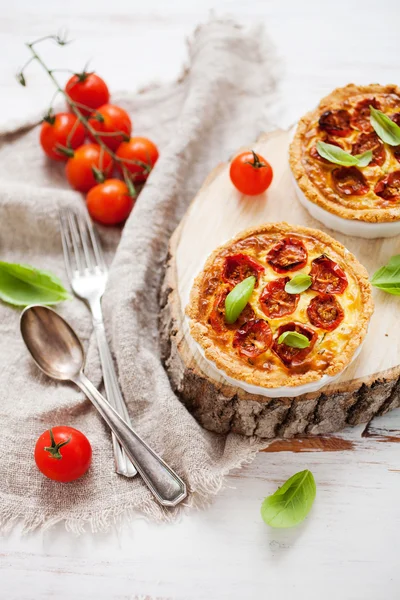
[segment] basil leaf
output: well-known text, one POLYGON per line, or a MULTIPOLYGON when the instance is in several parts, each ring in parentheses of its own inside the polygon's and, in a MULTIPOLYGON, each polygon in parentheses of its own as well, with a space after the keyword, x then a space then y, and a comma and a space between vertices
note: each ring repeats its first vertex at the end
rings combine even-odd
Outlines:
POLYGON ((312 278, 308 275, 303 273, 299 273, 294 276, 291 280, 286 283, 285 287, 285 291, 290 294, 298 294, 308 289, 312 282, 312 278))
POLYGON ((382 141, 389 145, 394 146, 400 145, 400 127, 393 121, 384 113, 376 109, 372 106, 370 106, 370 113, 371 111, 370 120, 371 124, 375 131, 382 141))
POLYGON ((310 346, 310 341, 306 336, 295 331, 286 331, 280 335, 278 339, 278 345, 283 343, 289 346, 294 348, 303 349, 310 346))
POLYGON ((357 164, 358 167, 366 167, 371 161, 373 157, 373 153, 372 150, 368 150, 364 152, 365 153, 355 155, 358 161, 357 164))
POLYGON ((309 470, 304 470, 292 476, 273 494, 264 499, 261 508, 261 515, 265 523, 275 528, 287 528, 295 526, 302 522, 308 514, 313 504, 316 494, 316 486, 314 478, 312 474, 309 470))
POLYGON ((71 297, 58 278, 52 273, 40 270, 28 265, 4 262, 0 261, 0 299, 16 306, 24 306, 37 303, 49 305, 58 303, 71 297))
POLYGON ((389 261, 387 265, 380 268, 374 273, 371 279, 371 283, 373 286, 393 295, 400 295, 400 255, 394 255, 389 261))
POLYGON ((256 281, 255 276, 250 276, 235 286, 227 296, 225 300, 225 319, 228 324, 234 323, 246 306, 253 292, 256 281))

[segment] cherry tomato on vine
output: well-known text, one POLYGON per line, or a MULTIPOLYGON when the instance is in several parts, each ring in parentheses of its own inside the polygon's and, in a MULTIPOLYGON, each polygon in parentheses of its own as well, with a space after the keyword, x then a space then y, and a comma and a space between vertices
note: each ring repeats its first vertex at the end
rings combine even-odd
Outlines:
POLYGON ((96 109, 103 105, 108 103, 110 94, 107 86, 103 79, 91 71, 90 73, 84 72, 75 74, 69 79, 65 87, 65 91, 69 98, 78 104, 78 107, 83 114, 87 116, 95 109, 96 109))
POLYGON ((248 151, 240 154, 232 160, 230 168, 230 177, 233 184, 242 194, 249 195, 257 195, 263 193, 271 184, 273 176, 273 171, 271 166, 262 156, 258 155, 253 151, 248 151))
MULTIPOLYGON (((135 182, 142 182, 146 180, 150 171, 154 166, 159 156, 158 150, 154 143, 145 137, 132 137, 129 141, 121 143, 116 151, 116 155, 123 160, 123 163, 132 175, 132 180, 135 182), (138 161, 136 163, 132 161, 138 161)), ((117 163, 119 170, 122 171, 121 166, 117 163)))
POLYGON ((85 474, 89 468, 91 463, 92 451, 90 443, 86 436, 82 433, 74 428, 66 426, 56 426, 44 432, 38 439, 35 447, 34 454, 35 461, 38 468, 46 477, 53 480, 63 482, 69 482, 79 478, 85 474))
POLYGON ((84 144, 74 151, 74 155, 68 161, 66 165, 66 177, 72 188, 82 192, 86 192, 106 178, 111 173, 113 166, 113 161, 110 155, 97 144, 84 144))
POLYGON ((132 130, 132 125, 131 120, 127 112, 123 109, 115 105, 109 104, 105 104, 96 110, 89 120, 90 125, 99 133, 103 142, 112 150, 116 150, 121 143, 129 138, 132 130), (122 132, 122 135, 112 135, 116 132, 122 132))
POLYGON ((43 121, 40 133, 40 142, 43 149, 47 156, 56 161, 67 161, 71 152, 67 150, 75 149, 83 143, 86 134, 85 129, 76 116, 70 113, 60 113, 53 115, 48 115, 43 121))
POLYGON ((116 225, 126 220, 132 210, 135 200, 129 193, 126 183, 118 179, 109 179, 102 183, 97 185, 89 191, 86 198, 87 206, 90 215, 94 220, 106 225, 116 225))

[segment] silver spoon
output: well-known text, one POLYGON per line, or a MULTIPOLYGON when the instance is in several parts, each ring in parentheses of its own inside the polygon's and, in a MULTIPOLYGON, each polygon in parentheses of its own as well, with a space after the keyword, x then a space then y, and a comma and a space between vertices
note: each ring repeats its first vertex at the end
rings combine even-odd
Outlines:
POLYGON ((54 379, 64 381, 72 381, 84 392, 114 433, 146 484, 160 503, 165 506, 175 506, 183 500, 187 494, 185 483, 179 477, 140 437, 119 415, 86 377, 83 372, 85 357, 83 347, 76 333, 60 315, 50 308, 39 305, 35 305, 26 308, 21 314, 20 325, 22 337, 33 359, 37 365, 45 374, 54 379))

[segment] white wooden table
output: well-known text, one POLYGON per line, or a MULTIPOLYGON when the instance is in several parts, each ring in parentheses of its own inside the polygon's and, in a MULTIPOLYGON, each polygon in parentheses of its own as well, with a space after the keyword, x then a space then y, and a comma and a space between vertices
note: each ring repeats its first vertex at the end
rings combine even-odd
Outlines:
MULTIPOLYGON (((350 430, 333 439, 297 442, 299 452, 284 452, 286 445, 274 446, 279 451, 261 453, 251 465, 229 476, 226 488, 208 510, 187 513, 179 522, 163 526, 148 524, 140 520, 106 534, 72 537, 61 527, 23 537, 17 529, 0 541, 0 598, 10 600, 35 600, 41 598, 102 600, 142 598, 184 600, 287 598, 362 600, 398 600, 400 593, 398 559, 400 524, 400 469, 397 444, 400 440, 400 411, 395 411, 371 424, 368 437, 361 438, 362 427, 350 430), (313 472, 318 486, 316 503, 306 523, 293 530, 272 530, 262 523, 259 512, 262 499, 292 474, 307 467, 313 472)), ((80 69, 87 57, 94 57, 93 65, 106 78, 112 90, 129 89, 177 77, 186 56, 185 40, 199 21, 206 19, 212 7, 218 15, 229 14, 246 23, 264 22, 275 43, 281 66, 279 125, 290 124, 333 87, 350 82, 400 82, 399 0, 352 0, 337 0, 333 3, 291 0, 253 0, 244 4, 241 0, 186 0, 142 2, 138 0, 71 0, 67 3, 56 0, 3 2, 0 20, 0 124, 46 106, 51 90, 43 78, 32 79, 28 92, 15 84, 14 73, 27 57, 22 43, 67 26, 75 42, 64 59, 61 52, 58 64, 80 69)))

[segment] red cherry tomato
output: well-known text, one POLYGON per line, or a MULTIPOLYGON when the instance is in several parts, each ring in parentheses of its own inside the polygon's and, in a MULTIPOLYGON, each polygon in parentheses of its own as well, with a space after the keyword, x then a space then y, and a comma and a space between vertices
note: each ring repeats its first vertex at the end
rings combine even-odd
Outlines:
POLYGON ((271 184, 273 177, 273 171, 271 165, 261 156, 252 151, 241 153, 232 160, 230 167, 230 177, 233 184, 242 194, 251 195, 257 195, 263 193, 271 184))
POLYGON ((312 281, 311 289, 326 294, 342 294, 347 287, 348 283, 345 272, 340 268, 338 264, 325 255, 321 255, 321 256, 313 260, 310 274, 312 281))
POLYGON ((326 111, 320 116, 319 121, 319 127, 329 135, 335 136, 344 137, 348 136, 351 132, 350 119, 350 114, 347 110, 342 109, 338 110, 330 110, 326 111))
MULTIPOLYGON (((123 163, 132 175, 132 180, 135 182, 142 182, 146 180, 150 171, 154 166, 159 156, 158 150, 154 143, 148 139, 143 137, 132 137, 129 141, 121 143, 116 151, 116 155, 123 160, 123 163)), ((121 166, 117 163, 120 171, 122 172, 121 166)))
POLYGON ((302 241, 296 238, 287 237, 276 244, 269 252, 266 257, 267 261, 274 270, 278 273, 285 273, 288 271, 294 271, 303 268, 307 263, 308 253, 302 241))
POLYGON ((264 272, 264 267, 259 263, 248 255, 244 254, 239 254, 226 257, 223 274, 223 279, 234 286, 249 276, 256 276, 256 286, 258 283, 259 275, 264 272))
POLYGON ((35 447, 34 456, 37 467, 48 478, 56 481, 65 482, 69 482, 79 478, 85 474, 89 468, 91 463, 92 451, 90 443, 86 436, 82 433, 74 428, 66 426, 56 426, 44 432, 38 439, 35 447))
MULTIPOLYGON (((121 143, 129 138, 132 130, 132 125, 131 120, 127 112, 123 109, 115 105, 109 104, 105 104, 96 110, 95 114, 90 117, 89 122, 92 127, 99 133, 102 140, 111 150, 116 150, 121 143), (120 131, 121 135, 113 135, 120 131)), ((91 136, 94 141, 96 140, 91 136)))
POLYGON ((366 194, 369 190, 369 186, 363 174, 356 166, 352 166, 350 167, 343 167, 335 168, 332 172, 332 182, 337 191, 342 195, 346 196, 353 195, 358 196, 366 194))
POLYGON ((62 152, 62 148, 67 149, 75 149, 83 143, 86 134, 85 129, 76 116, 70 113, 59 113, 53 116, 50 116, 48 120, 43 121, 40 133, 40 142, 43 149, 47 156, 52 159, 58 161, 67 161, 69 157, 67 152, 62 152))
POLYGON ((98 183, 94 174, 95 169, 106 177, 111 173, 113 165, 112 157, 97 144, 84 144, 75 151, 73 157, 69 159, 66 165, 66 173, 67 179, 71 186, 75 189, 82 192, 87 192, 98 183))
POLYGON ((371 104, 375 109, 380 109, 380 103, 374 98, 366 98, 358 103, 355 108, 353 114, 351 118, 351 123, 352 127, 358 130, 365 132, 372 132, 373 128, 370 121, 370 108, 371 104))
POLYGON ((283 325, 278 328, 273 345, 272 350, 288 368, 299 366, 307 357, 312 350, 318 337, 316 332, 309 327, 301 323, 292 322, 283 325), (306 348, 300 349, 289 346, 284 343, 279 344, 278 341, 279 337, 286 331, 294 331, 307 337, 310 343, 310 345, 306 348))
POLYGON ((384 163, 386 156, 385 148, 383 144, 375 132, 369 133, 361 133, 357 139, 356 143, 353 144, 351 153, 354 155, 361 154, 367 151, 372 150, 373 156, 373 160, 369 164, 370 167, 376 165, 380 166, 384 163))
POLYGON ((233 340, 233 347, 238 348, 239 354, 245 358, 254 358, 262 354, 268 350, 271 345, 272 339, 272 333, 269 324, 264 319, 255 319, 247 322, 237 331, 233 340))
POLYGON ((386 176, 377 183, 374 190, 375 194, 379 196, 386 201, 393 202, 400 202, 400 171, 395 171, 386 176))
POLYGON ((343 321, 344 315, 343 309, 333 294, 322 294, 314 297, 309 304, 307 308, 307 314, 312 325, 326 330, 331 331, 337 328, 339 324, 343 321))
POLYGON ((69 98, 78 104, 79 110, 86 116, 101 106, 108 103, 109 99, 109 90, 104 80, 94 73, 88 73, 85 72, 73 75, 68 81, 65 87, 65 91, 69 98))
POLYGON ((300 296, 299 294, 290 294, 285 291, 285 285, 291 279, 288 277, 283 277, 271 281, 267 283, 262 292, 260 298, 260 304, 262 309, 266 316, 272 319, 279 318, 293 313, 296 309, 300 296))
POLYGON ((94 220, 106 225, 116 225, 126 220, 130 213, 134 204, 134 200, 130 194, 127 185, 122 181, 118 179, 109 179, 102 183, 97 185, 89 191, 86 198, 87 206, 89 213, 94 220))

